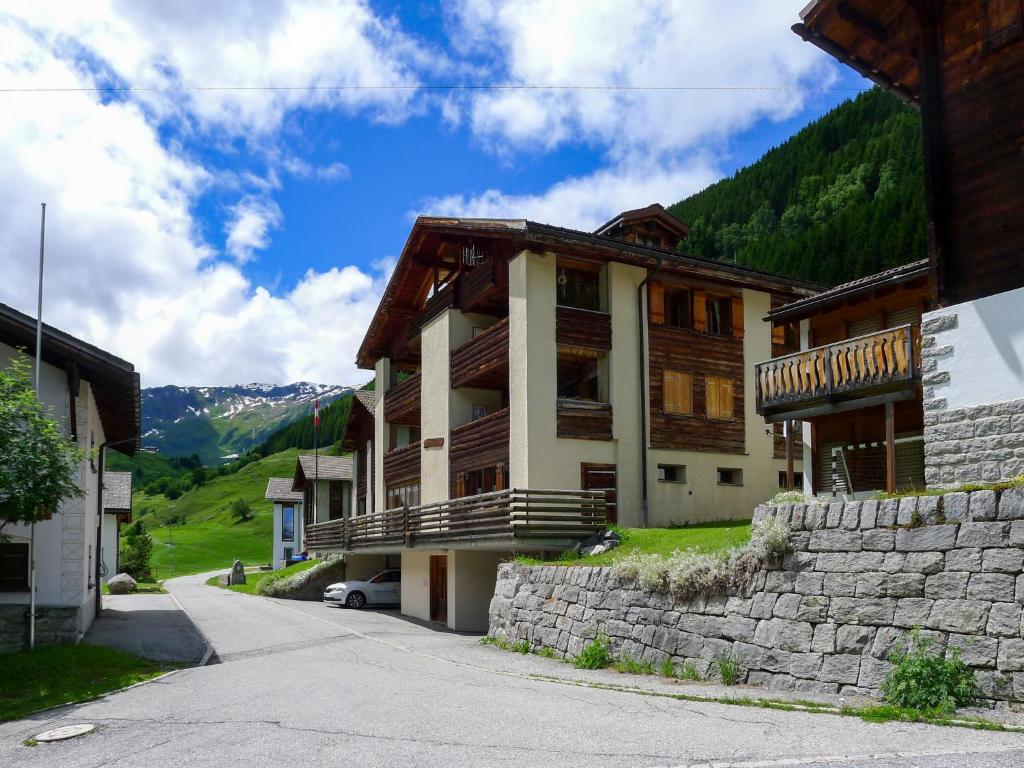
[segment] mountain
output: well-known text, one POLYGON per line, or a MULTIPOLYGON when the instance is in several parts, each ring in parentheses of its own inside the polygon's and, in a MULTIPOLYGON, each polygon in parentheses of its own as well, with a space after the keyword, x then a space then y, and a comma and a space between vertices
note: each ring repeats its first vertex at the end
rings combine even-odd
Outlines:
POLYGON ((190 456, 194 454, 206 465, 216 464, 256 446, 281 427, 311 412, 314 399, 320 397, 321 408, 351 390, 347 387, 300 382, 287 385, 252 384, 223 387, 189 387, 167 386, 143 389, 141 398, 142 416, 142 444, 144 450, 156 451, 165 456, 190 456))
MULTIPOLYGON (((258 450, 262 456, 267 456, 291 448, 313 449, 314 440, 313 419, 312 414, 306 414, 283 426, 267 437, 258 450)), ((321 407, 321 416, 319 428, 317 432, 317 441, 320 447, 332 446, 341 439, 351 410, 352 394, 348 392, 325 407, 321 407)), ((360 389, 371 390, 375 387, 372 380, 360 389)))
POLYGON ((690 254, 733 262, 823 284, 831 285, 916 260, 926 256, 926 225, 920 115, 883 90, 873 89, 833 109, 749 166, 668 208, 669 212, 692 227, 680 249, 690 254))

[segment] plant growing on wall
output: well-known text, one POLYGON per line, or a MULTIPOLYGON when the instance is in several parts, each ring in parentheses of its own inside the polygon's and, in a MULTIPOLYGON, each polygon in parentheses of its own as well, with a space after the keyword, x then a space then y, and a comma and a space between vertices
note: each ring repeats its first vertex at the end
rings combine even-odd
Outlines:
POLYGON ((84 455, 74 442, 64 437, 42 403, 36 398, 31 381, 31 368, 27 358, 18 353, 6 370, 0 370, 0 457, 4 457, 0 464, 0 542, 6 541, 3 528, 12 523, 31 524, 57 511, 62 501, 84 495, 76 477, 84 455))
POLYGON ((961 660, 959 647, 952 647, 944 654, 929 651, 933 641, 922 637, 919 628, 915 628, 911 634, 909 646, 895 650, 890 656, 890 660, 894 665, 887 674, 881 688, 882 695, 890 704, 922 711, 934 711, 949 715, 958 707, 976 702, 980 697, 980 691, 973 671, 961 660))

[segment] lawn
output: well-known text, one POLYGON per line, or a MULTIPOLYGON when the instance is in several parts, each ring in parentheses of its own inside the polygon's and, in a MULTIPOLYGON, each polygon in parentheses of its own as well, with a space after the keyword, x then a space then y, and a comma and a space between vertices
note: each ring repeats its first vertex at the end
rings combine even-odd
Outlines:
POLYGON ((155 578, 163 579, 171 577, 171 555, 173 551, 173 575, 178 576, 230 567, 234 559, 240 559, 246 566, 269 564, 272 550, 272 504, 263 498, 269 476, 293 476, 298 451, 293 449, 270 456, 246 466, 236 473, 215 478, 174 500, 169 500, 162 496, 146 496, 140 493, 133 497, 135 518, 143 520, 154 541, 151 569, 155 578), (243 522, 235 521, 230 512, 230 505, 237 497, 249 501, 254 513, 253 519, 243 522), (184 516, 186 524, 167 527, 162 524, 169 515, 184 516), (168 545, 173 541, 173 550, 168 545))
POLYGON ((150 661, 104 647, 87 645, 59 645, 38 648, 34 651, 0 655, 0 722, 20 718, 33 712, 73 702, 89 700, 111 691, 149 679, 169 669, 150 661))
POLYGON ((270 571, 246 572, 246 584, 222 587, 219 582, 219 576, 212 577, 206 581, 207 585, 219 587, 246 594, 256 594, 257 585, 262 581, 269 578, 275 580, 287 577, 306 570, 320 563, 320 560, 313 559, 291 565, 284 569, 270 571))
POLYGON ((537 558, 517 557, 516 561, 524 564, 580 565, 599 566, 610 565, 623 556, 637 551, 665 556, 670 555, 675 551, 691 549, 704 552, 715 551, 745 544, 749 540, 751 528, 750 520, 707 523, 684 527, 666 528, 635 528, 623 529, 626 536, 625 542, 609 552, 588 557, 569 556, 563 555, 556 560, 546 561, 537 558))

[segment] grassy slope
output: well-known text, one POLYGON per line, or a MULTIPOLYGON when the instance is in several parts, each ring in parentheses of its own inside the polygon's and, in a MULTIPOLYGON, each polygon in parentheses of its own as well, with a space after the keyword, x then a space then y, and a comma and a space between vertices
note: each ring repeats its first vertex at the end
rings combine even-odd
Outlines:
POLYGON ((81 644, 44 647, 31 651, 0 655, 0 722, 23 717, 29 713, 67 703, 88 700, 109 692, 153 677, 167 670, 158 664, 104 647, 81 644))
POLYGON ((284 569, 273 571, 246 573, 246 583, 224 587, 219 584, 219 576, 212 577, 206 581, 206 585, 224 588, 241 593, 255 595, 259 583, 268 578, 274 580, 289 577, 317 565, 322 561, 313 559, 291 565, 284 569))
MULTIPOLYGON (((677 528, 624 529, 628 538, 618 547, 606 553, 587 557, 567 557, 548 563, 554 565, 579 565, 600 566, 609 565, 624 556, 636 551, 667 556, 678 550, 693 549, 704 552, 709 552, 741 545, 750 538, 751 521, 727 521, 677 528)), ((541 564, 545 562, 532 558, 516 558, 520 562, 530 564, 541 564)))
POLYGON ((269 476, 293 476, 298 450, 291 449, 249 464, 237 473, 216 478, 172 501, 162 496, 145 496, 137 493, 134 499, 135 518, 143 520, 154 541, 152 563, 155 577, 161 579, 170 577, 168 540, 173 534, 174 550, 174 575, 202 572, 230 566, 234 559, 240 559, 247 565, 265 564, 270 562, 272 543, 272 504, 263 498, 269 476), (237 498, 247 499, 255 513, 254 518, 246 522, 235 522, 230 513, 230 505, 237 498), (162 521, 169 513, 182 514, 188 519, 185 525, 174 526, 173 531, 161 526, 162 521))

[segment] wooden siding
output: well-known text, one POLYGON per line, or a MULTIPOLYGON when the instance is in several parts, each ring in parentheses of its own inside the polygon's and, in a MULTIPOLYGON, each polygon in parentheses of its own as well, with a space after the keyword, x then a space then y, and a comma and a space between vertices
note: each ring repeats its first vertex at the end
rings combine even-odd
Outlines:
POLYGON ((649 328, 650 444, 654 449, 672 449, 741 454, 745 452, 744 385, 744 366, 743 343, 742 338, 713 336, 698 332, 653 325, 649 328), (691 374, 692 380, 692 415, 678 415, 666 413, 663 404, 663 374, 665 370, 691 374), (731 420, 706 419, 707 402, 705 376, 730 378, 733 383, 734 416, 731 420))
POLYGON ((368 443, 364 443, 356 450, 356 491, 357 499, 364 499, 367 494, 368 486, 367 479, 368 475, 367 470, 368 443))
POLYGON ((389 424, 394 424, 416 426, 420 425, 421 377, 419 373, 415 373, 388 389, 384 396, 384 419, 389 424))
POLYGON ((450 380, 452 389, 468 386, 491 389, 508 389, 509 319, 506 317, 451 352, 450 380))
POLYGON ((606 350, 611 350, 611 319, 608 313, 591 311, 559 306, 556 311, 556 344, 561 345, 606 350))
POLYGON ((460 473, 509 462, 510 423, 508 407, 493 413, 452 430, 450 435, 449 462, 453 497, 455 494, 456 476, 460 473))
POLYGON ((597 440, 611 440, 613 436, 613 416, 611 404, 585 401, 567 400, 559 399, 557 405, 557 436, 561 438, 571 438, 597 440))
POLYGON ((384 479, 385 487, 411 482, 419 480, 421 471, 421 459, 420 442, 418 441, 407 446, 390 450, 384 454, 384 479))
POLYGON ((507 307, 508 260, 503 254, 496 254, 488 257, 485 262, 467 270, 459 277, 459 304, 464 311, 487 313, 507 307))

